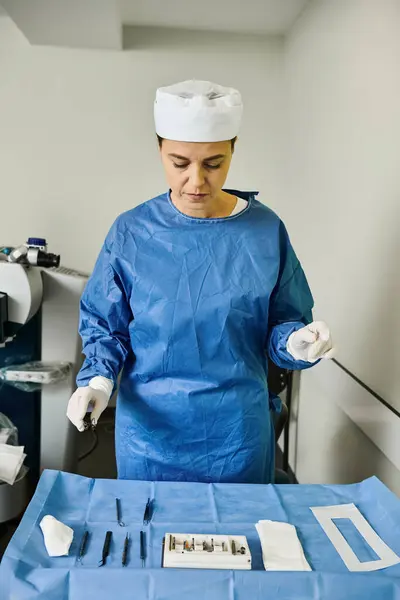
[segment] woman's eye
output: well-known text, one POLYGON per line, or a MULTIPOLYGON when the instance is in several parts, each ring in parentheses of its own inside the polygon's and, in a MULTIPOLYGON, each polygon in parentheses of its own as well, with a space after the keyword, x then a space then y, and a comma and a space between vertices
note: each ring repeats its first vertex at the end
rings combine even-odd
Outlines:
MULTIPOLYGON (((219 164, 218 165, 205 163, 204 166, 204 168, 211 170, 216 170, 220 168, 221 167, 221 163, 219 164)), ((173 166, 177 169, 185 169, 190 165, 186 164, 181 164, 173 163, 173 166)))

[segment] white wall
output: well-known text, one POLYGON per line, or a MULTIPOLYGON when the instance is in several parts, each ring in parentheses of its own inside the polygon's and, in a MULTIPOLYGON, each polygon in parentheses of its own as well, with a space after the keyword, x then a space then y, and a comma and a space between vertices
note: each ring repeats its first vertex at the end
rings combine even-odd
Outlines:
MULTIPOLYGON (((283 215, 313 288, 317 315, 329 321, 341 347, 339 359, 396 406, 400 406, 399 329, 398 226, 399 222, 400 62, 400 3, 396 0, 319 0, 311 3, 288 36, 284 47, 279 39, 207 34, 130 30, 125 37, 127 51, 120 53, 31 47, 7 17, 0 17, 0 153, 1 243, 16 244, 33 234, 48 237, 52 250, 61 252, 64 265, 90 271, 106 231, 117 214, 166 189, 153 133, 152 106, 155 87, 186 78, 207 78, 240 88, 246 104, 245 121, 229 184, 245 189, 261 189, 263 200, 283 215)), ((374 472, 399 493, 397 469, 340 408, 333 396, 321 387, 317 370, 303 376, 299 402, 294 409, 298 427, 292 427, 292 462, 300 481, 349 482, 374 472)))
MULTIPOLYGON (((398 418, 376 401, 332 363, 327 363, 301 374, 301 378, 296 375, 291 411, 289 457, 289 463, 295 472, 299 483, 350 484, 374 475, 378 477, 390 488, 400 496, 400 472, 398 468, 400 453, 395 454, 400 442, 398 431, 398 418)), ((279 442, 283 450, 283 439, 279 442)))
POLYGON ((0 222, 0 239, 2 244, 19 244, 29 235, 47 237, 52 251, 61 252, 63 265, 90 271, 109 226, 117 214, 167 190, 159 162, 152 118, 153 98, 157 87, 188 78, 206 78, 237 87, 242 91, 246 105, 246 117, 229 184, 245 189, 262 189, 264 199, 276 204, 279 192, 278 167, 280 156, 280 94, 282 43, 280 38, 267 39, 244 36, 166 32, 148 29, 140 35, 136 30, 126 31, 126 52, 68 50, 30 46, 7 16, 0 18, 0 193, 3 217, 0 222))
MULTIPOLYGON (((286 148, 284 166, 285 192, 282 196, 281 210, 304 262, 316 300, 316 314, 330 323, 340 348, 339 360, 396 408, 400 409, 400 280, 398 262, 400 255, 400 37, 400 3, 396 0, 320 0, 311 2, 286 39, 285 50, 286 148)), ((399 473, 319 385, 317 371, 305 374, 302 380, 299 410, 298 448, 296 471, 301 481, 325 482, 354 480, 374 471, 400 493, 399 473)), ((339 391, 332 378, 332 390, 338 394, 351 394, 351 387, 339 391)), ((397 438, 400 434, 400 419, 397 419, 397 438)))
POLYGON ((331 323, 341 347, 341 360, 364 381, 400 409, 400 279, 395 258, 400 256, 400 237, 398 233, 400 217, 400 3, 396 0, 320 0, 312 2, 288 37, 285 51, 288 149, 285 167, 287 190, 282 208, 303 258, 317 299, 317 314, 331 323))

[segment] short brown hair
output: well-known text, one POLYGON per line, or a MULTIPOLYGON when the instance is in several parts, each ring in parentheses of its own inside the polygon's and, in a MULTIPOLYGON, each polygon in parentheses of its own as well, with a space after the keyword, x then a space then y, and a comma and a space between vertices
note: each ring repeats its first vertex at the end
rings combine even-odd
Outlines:
MULTIPOLYGON (((230 140, 231 144, 231 147, 233 153, 235 145, 237 138, 236 136, 235 138, 234 138, 230 140)), ((158 143, 160 148, 161 148, 162 144, 164 138, 161 137, 157 134, 158 143)))

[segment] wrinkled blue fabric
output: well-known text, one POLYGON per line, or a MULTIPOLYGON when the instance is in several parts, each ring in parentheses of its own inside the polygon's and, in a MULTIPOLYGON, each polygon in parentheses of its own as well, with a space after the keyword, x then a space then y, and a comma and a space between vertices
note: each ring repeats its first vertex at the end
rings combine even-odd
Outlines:
MULTIPOLYGON (((0 564, 0 600, 111 600, 176 600, 177 594, 195 600, 336 600, 400 600, 400 565, 369 573, 350 573, 310 510, 310 506, 326 506, 353 502, 385 543, 396 553, 400 555, 400 500, 374 477, 362 483, 346 486, 306 485, 286 485, 282 486, 100 480, 94 480, 55 471, 44 471, 34 496, 0 564), (247 537, 252 556, 252 571, 161 569, 162 540, 166 533, 240 534, 247 537), (295 526, 312 572, 264 572, 261 545, 254 524, 261 519, 288 522, 295 526), (45 514, 51 514, 74 530, 74 538, 68 557, 50 558, 47 554, 39 524, 45 514), (105 567, 97 568, 107 529, 114 533, 109 555, 105 567), (146 533, 147 558, 145 568, 140 567, 139 532, 144 529, 146 533), (76 561, 84 530, 89 530, 89 540, 82 564, 76 561), (131 543, 126 568, 120 565, 125 534, 130 533, 131 543), (144 509, 149 496, 153 501, 153 515, 148 527, 143 526, 144 509), (124 528, 117 525, 115 512, 115 497, 120 498, 124 528)), ((346 527, 346 520, 342 520, 345 537, 360 560, 374 560, 373 551, 355 531, 346 527)))
POLYGON ((297 362, 285 351, 289 334, 312 321, 313 300, 303 271, 290 243, 285 227, 272 211, 255 199, 255 193, 230 192, 248 200, 247 210, 231 217, 216 219, 193 218, 178 212, 167 193, 145 203, 120 216, 111 228, 82 298, 80 330, 86 359, 77 379, 78 386, 87 385, 92 377, 100 375, 115 381, 123 367, 117 407, 116 430, 116 451, 119 478, 128 479, 260 483, 272 482, 274 466, 274 439, 268 395, 266 352, 278 366, 294 369, 310 367, 309 363, 297 362))

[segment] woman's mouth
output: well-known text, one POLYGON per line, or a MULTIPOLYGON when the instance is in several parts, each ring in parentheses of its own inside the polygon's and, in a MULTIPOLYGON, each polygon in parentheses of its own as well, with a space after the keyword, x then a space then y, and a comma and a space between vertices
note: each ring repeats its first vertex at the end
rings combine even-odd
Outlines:
POLYGON ((196 201, 201 201, 205 199, 208 195, 209 194, 187 194, 187 195, 191 200, 196 201))

